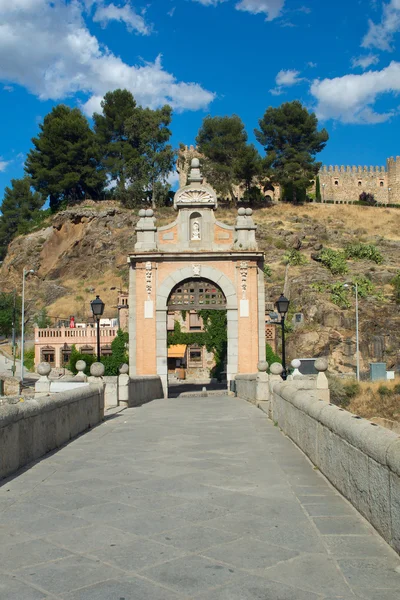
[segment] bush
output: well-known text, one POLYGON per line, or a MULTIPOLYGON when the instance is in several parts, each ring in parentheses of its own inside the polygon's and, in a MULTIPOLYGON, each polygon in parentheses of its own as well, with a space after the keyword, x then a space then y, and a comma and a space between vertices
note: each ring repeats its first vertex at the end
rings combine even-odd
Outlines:
POLYGON ((380 385, 377 391, 380 396, 383 397, 391 396, 393 394, 393 390, 391 390, 388 386, 384 385, 380 385))
POLYGON ((327 376, 329 380, 330 402, 335 405, 345 408, 350 404, 350 399, 346 392, 346 388, 343 381, 339 378, 332 375, 328 373, 327 376))
POLYGON ((349 382, 344 385, 346 395, 349 399, 353 398, 359 394, 361 390, 360 384, 358 382, 354 381, 355 382, 349 382))
POLYGON ((319 261, 335 275, 343 275, 348 272, 348 268, 346 262, 346 258, 344 252, 339 251, 335 251, 329 248, 325 248, 319 255, 319 261))
POLYGON ((394 288, 395 300, 397 304, 400 304, 400 272, 399 270, 393 279, 392 278, 391 284, 394 288))
POLYGON ((301 254, 299 250, 293 249, 291 249, 286 252, 283 258, 283 262, 292 266, 298 266, 303 265, 307 263, 307 259, 301 254))
POLYGON ((395 384, 394 388, 393 389, 394 393, 396 394, 400 394, 400 384, 395 384))
POLYGON ((35 371, 34 370, 35 356, 35 350, 36 349, 33 348, 26 350, 24 352, 24 365, 27 370, 31 372, 35 371))
POLYGON ((383 256, 374 244, 352 243, 345 246, 345 254, 346 258, 357 259, 370 260, 380 265, 383 261, 383 256))
POLYGON ((270 266, 268 265, 264 265, 263 270, 265 277, 271 277, 272 275, 272 271, 270 266))
POLYGON ((282 364, 282 360, 281 359, 273 350, 271 346, 267 343, 266 346, 266 361, 268 362, 269 366, 274 363, 278 363, 282 364))
POLYGON ((372 193, 362 192, 359 196, 359 202, 361 205, 370 206, 374 206, 376 205, 376 201, 373 194, 372 193))

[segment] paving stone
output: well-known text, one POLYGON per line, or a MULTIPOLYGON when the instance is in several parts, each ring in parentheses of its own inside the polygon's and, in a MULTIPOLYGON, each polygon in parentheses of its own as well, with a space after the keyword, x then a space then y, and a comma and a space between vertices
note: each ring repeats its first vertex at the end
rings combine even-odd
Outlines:
POLYGON ((185 527, 164 533, 153 537, 153 539, 163 543, 172 545, 177 548, 190 552, 199 552, 218 544, 231 541, 240 537, 237 533, 218 530, 208 527, 207 523, 203 525, 189 525, 185 527))
POLYGON ((304 504, 304 508, 309 515, 313 517, 323 517, 346 516, 354 516, 356 513, 355 509, 346 503, 343 498, 342 502, 334 503, 308 504, 304 504))
POLYGON ((339 559, 338 563, 346 579, 351 586, 369 588, 373 590, 379 588, 385 588, 395 590, 400 594, 400 572, 395 571, 395 566, 400 567, 400 558, 397 562, 397 565, 391 564, 384 560, 375 557, 371 558, 357 559, 353 558, 339 559))
POLYGON ((313 520, 316 526, 322 535, 339 535, 343 534, 352 535, 364 535, 370 533, 371 527, 359 516, 342 516, 338 517, 314 517, 313 520))
POLYGON ((133 578, 122 580, 110 580, 86 587, 64 596, 64 600, 178 600, 183 597, 175 591, 170 591, 151 582, 138 578, 133 578))
POLYGON ((350 589, 338 572, 335 561, 331 558, 322 554, 304 554, 290 560, 265 570, 263 575, 267 578, 318 594, 328 595, 350 595, 350 589))
POLYGON ((257 540, 253 538, 248 537, 228 543, 218 545, 203 551, 202 554, 207 557, 229 564, 242 569, 251 570, 263 570, 280 562, 286 561, 298 555, 296 551, 291 550, 257 540))
POLYGON ((392 560, 395 564, 399 564, 399 557, 380 536, 371 534, 367 535, 345 535, 341 536, 331 535, 324 537, 324 543, 328 548, 329 552, 334 556, 338 558, 348 557, 355 558, 380 557, 385 556, 390 564, 392 560))
MULTIPOLYGON (((204 522, 217 517, 223 516, 228 512, 228 508, 221 507, 204 501, 199 501, 195 502, 186 502, 182 504, 178 504, 177 506, 170 506, 167 512, 170 517, 175 517, 184 519, 193 523, 204 522)), ((157 511, 165 511, 165 506, 161 509, 157 511)))
POLYGON ((142 511, 135 511, 129 518, 127 517, 114 520, 112 524, 114 527, 120 529, 125 532, 129 532, 136 535, 148 536, 166 531, 178 529, 187 525, 187 521, 181 518, 174 517, 170 517, 167 511, 163 513, 151 511, 142 511))
POLYGON ((128 543, 133 542, 137 539, 134 535, 106 525, 95 524, 70 531, 63 531, 47 536, 47 541, 73 551, 82 553, 89 552, 101 547, 115 545, 124 545, 128 543))
POLYGON ((97 548, 92 551, 93 556, 97 557, 103 562, 130 572, 137 572, 152 565, 162 563, 185 555, 186 551, 175 547, 171 545, 163 544, 158 541, 147 539, 139 538, 133 542, 122 545, 116 545, 112 544, 101 548, 97 548))
POLYGON ((234 584, 236 580, 242 578, 242 573, 229 566, 198 556, 189 556, 183 558, 174 560, 159 566, 154 567, 147 569, 142 572, 143 576, 178 592, 182 594, 193 595, 203 590, 221 585, 225 585, 234 584))
POLYGON ((55 515, 53 513, 48 517, 44 517, 39 519, 35 519, 31 521, 24 521, 16 523, 15 527, 21 532, 26 533, 33 537, 44 537, 53 533, 66 530, 78 529, 90 525, 90 523, 78 517, 72 516, 61 512, 55 515))
POLYGON ((26 566, 30 566, 49 561, 71 556, 70 552, 45 541, 36 539, 36 540, 27 541, 13 545, 8 544, 4 545, 0 545, 0 563, 3 570, 11 572, 26 566))
POLYGON ((16 571, 17 577, 29 584, 33 584, 50 593, 57 594, 61 594, 72 591, 76 589, 109 579, 116 578, 121 575, 121 571, 82 556, 73 556, 67 558, 33 567, 28 567, 16 571))
POLYGON ((0 600, 44 600, 48 594, 10 576, 0 574, 0 600))
POLYGON ((249 577, 247 576, 236 582, 234 586, 226 586, 211 590, 206 593, 202 593, 193 597, 197 600, 321 600, 322 596, 302 590, 297 587, 293 587, 280 583, 253 576, 249 577))

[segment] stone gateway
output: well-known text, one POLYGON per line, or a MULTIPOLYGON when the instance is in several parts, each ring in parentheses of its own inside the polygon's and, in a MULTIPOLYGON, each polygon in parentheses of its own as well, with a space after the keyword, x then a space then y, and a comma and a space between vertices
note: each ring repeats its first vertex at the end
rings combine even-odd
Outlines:
POLYGON ((198 159, 193 159, 187 185, 180 188, 175 195, 174 204, 177 216, 174 222, 162 227, 156 227, 153 209, 140 210, 136 229, 137 239, 134 252, 127 257, 130 267, 129 312, 130 375, 160 375, 166 396, 168 389, 167 318, 172 296, 173 303, 179 302, 179 306, 182 311, 198 308, 199 301, 206 308, 216 308, 222 297, 227 313, 227 329, 228 345, 226 370, 228 383, 239 373, 255 372, 259 361, 265 360, 265 301, 263 268, 264 254, 258 251, 255 236, 256 227, 253 220, 251 208, 239 208, 235 226, 229 226, 216 220, 214 211, 217 207, 216 191, 203 182, 198 159), (199 277, 205 285, 213 284, 217 294, 203 294, 198 284, 199 277), (189 293, 178 295, 177 291, 184 282, 182 289, 187 289, 189 293))

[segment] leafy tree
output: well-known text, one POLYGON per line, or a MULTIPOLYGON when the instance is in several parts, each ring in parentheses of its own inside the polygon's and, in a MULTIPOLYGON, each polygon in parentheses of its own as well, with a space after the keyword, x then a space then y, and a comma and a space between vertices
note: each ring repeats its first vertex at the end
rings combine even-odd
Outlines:
POLYGON ((307 263, 307 259, 306 258, 300 251, 295 249, 291 249, 286 252, 283 258, 283 260, 284 264, 288 264, 292 266, 298 266, 303 265, 307 263))
POLYGON ((127 186, 127 176, 126 172, 128 163, 135 158, 137 151, 129 140, 126 128, 127 121, 135 115, 136 102, 132 94, 127 90, 116 89, 115 91, 106 93, 101 103, 103 114, 94 113, 93 117, 96 139, 100 152, 102 164, 110 181, 116 183, 116 196, 123 196, 127 186))
POLYGON ((99 162, 99 151, 94 134, 90 128, 87 120, 78 108, 71 108, 62 104, 53 108, 51 112, 45 117, 38 136, 32 139, 34 146, 28 154, 25 167, 26 172, 31 176, 33 187, 46 197, 50 196, 50 207, 55 211, 63 201, 68 205, 82 200, 87 196, 97 199, 103 190, 105 183, 105 174, 99 162))
POLYGON ((14 321, 15 330, 18 331, 20 326, 21 304, 21 299, 19 296, 15 296, 15 309, 14 306, 14 293, 0 293, 0 334, 7 336, 7 337, 11 335, 14 321))
POLYGON ((119 374, 119 369, 122 364, 127 363, 129 359, 126 349, 126 345, 128 341, 128 333, 124 332, 123 330, 119 329, 116 336, 111 345, 112 354, 110 356, 102 357, 102 361, 105 366, 105 375, 110 376, 114 376, 119 374))
POLYGON ((97 355, 82 354, 78 351, 75 345, 72 345, 70 359, 66 366, 72 373, 76 374, 79 372, 76 368, 76 363, 79 360, 84 360, 86 364, 85 374, 90 376, 90 367, 93 363, 97 361, 97 355))
POLYGON ((362 192, 359 196, 359 200, 360 204, 368 206, 375 206, 377 202, 376 201, 374 196, 372 193, 362 192))
POLYGON ((267 343, 266 344, 266 360, 268 363, 269 367, 274 363, 280 363, 281 365, 282 361, 281 358, 274 352, 271 346, 267 343))
POLYGON ((167 182, 167 177, 174 167, 175 153, 171 145, 167 144, 172 133, 169 128, 172 118, 172 110, 170 106, 166 105, 155 111, 148 108, 136 107, 132 116, 128 118, 125 124, 125 129, 130 143, 134 151, 126 166, 126 173, 131 182, 124 203, 128 206, 139 204, 144 201, 151 204, 153 208, 167 200, 169 189, 167 182))
POLYGON ((247 142, 248 137, 242 121, 238 115, 217 117, 206 116, 196 138, 198 151, 206 157, 202 166, 204 175, 220 196, 235 199, 233 186, 239 184, 244 185, 248 199, 251 199, 252 190, 255 180, 261 175, 261 159, 255 147, 247 142))
POLYGON ((46 328, 50 326, 51 324, 51 320, 48 315, 47 309, 44 307, 37 313, 36 318, 36 324, 38 328, 46 328))
POLYGON ((318 121, 314 113, 309 113, 298 100, 282 104, 279 108, 269 107, 259 122, 260 129, 255 131, 256 140, 264 147, 266 153, 265 164, 266 174, 283 187, 285 198, 295 202, 305 198, 307 190, 319 172, 322 163, 315 162, 315 155, 324 148, 329 137, 325 129, 318 131, 318 121))
POLYGON ((17 233, 22 233, 27 224, 33 221, 37 216, 44 202, 44 198, 40 193, 32 192, 31 185, 31 181, 28 176, 23 179, 11 179, 11 187, 5 187, 4 198, 0 208, 1 212, 0 223, 0 254, 2 259, 6 255, 8 245, 17 233))
POLYGON ((321 197, 320 179, 319 176, 317 176, 316 181, 316 201, 320 203, 322 198, 321 197))

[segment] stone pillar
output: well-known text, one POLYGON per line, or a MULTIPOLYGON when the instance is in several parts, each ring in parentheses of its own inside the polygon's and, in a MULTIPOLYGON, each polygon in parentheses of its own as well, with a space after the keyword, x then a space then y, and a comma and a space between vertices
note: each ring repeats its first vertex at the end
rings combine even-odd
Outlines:
POLYGON ((318 395, 318 399, 325 401, 329 403, 330 399, 329 383, 325 373, 328 368, 328 363, 326 359, 322 358, 318 358, 314 364, 315 368, 318 372, 316 383, 316 387, 318 395))
POLYGON ((99 362, 96 362, 91 365, 90 370, 90 375, 87 380, 90 384, 98 384, 99 386, 103 386, 104 382, 103 378, 105 370, 104 364, 99 362))
POLYGON ((38 373, 41 377, 36 381, 35 386, 35 398, 49 395, 50 391, 50 381, 48 376, 51 371, 51 366, 48 362, 43 362, 38 365, 37 370, 38 373))
POLYGON ((273 386, 275 382, 282 382, 283 380, 281 374, 282 376, 283 370, 283 366, 279 363, 273 363, 270 367, 270 374, 269 378, 270 384, 270 389, 271 393, 273 390, 273 386))
POLYGON ((256 227, 253 220, 252 215, 253 212, 251 208, 244 208, 242 207, 238 209, 238 214, 235 227, 235 239, 234 248, 237 250, 254 250, 257 246, 255 235, 256 227))
POLYGON ((260 361, 257 366, 258 370, 257 378, 256 397, 256 401, 265 402, 269 401, 270 397, 269 382, 269 377, 267 373, 268 367, 268 362, 264 361, 260 361))
POLYGON ((291 365, 293 369, 293 371, 287 378, 287 380, 292 380, 296 378, 297 377, 301 377, 302 375, 300 371, 299 370, 300 365, 301 367, 301 362, 299 359, 295 359, 291 361, 291 365))
POLYGON ((140 218, 136 226, 137 240, 134 250, 147 251, 157 250, 157 241, 156 236, 157 228, 155 225, 154 211, 151 209, 142 209, 138 212, 140 218))
POLYGON ((118 405, 122 407, 129 407, 129 367, 127 364, 123 364, 119 369, 118 384, 118 405))

